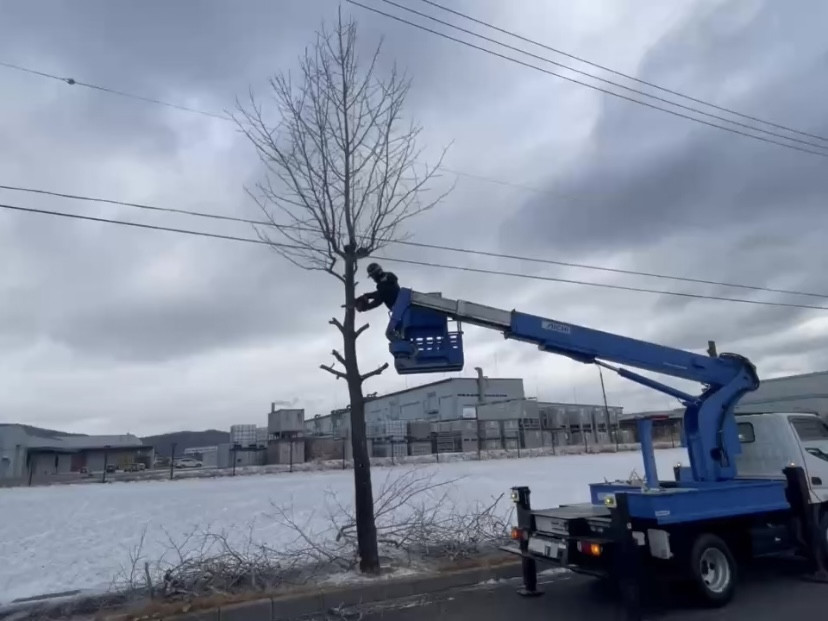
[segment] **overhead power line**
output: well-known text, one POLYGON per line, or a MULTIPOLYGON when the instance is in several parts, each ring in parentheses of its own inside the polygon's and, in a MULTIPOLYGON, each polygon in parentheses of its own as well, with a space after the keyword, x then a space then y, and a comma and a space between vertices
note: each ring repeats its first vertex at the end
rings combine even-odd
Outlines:
MULTIPOLYGON (((91 83, 77 81, 72 78, 66 78, 38 70, 11 63, 0 61, 0 66, 6 67, 34 75, 56 80, 67 84, 81 86, 103 92, 116 94, 125 97, 184 111, 231 122, 234 120, 228 115, 206 110, 181 105, 175 103, 131 93, 91 83)), ((440 169, 455 175, 480 180, 485 182, 504 186, 539 194, 561 197, 562 195, 551 190, 538 188, 512 181, 509 181, 488 176, 450 168, 441 165, 440 169)), ((572 199, 571 195, 565 197, 572 199)))
MULTIPOLYGON (((463 45, 546 74, 554 76, 585 87, 682 118, 725 131, 771 144, 822 157, 828 158, 828 152, 809 149, 722 125, 667 108, 576 79, 502 53, 492 50, 378 9, 353 0, 345 0, 349 3, 369 11, 389 18, 412 27, 428 32, 463 45)), ((434 17, 424 16, 456 30, 466 30, 434 17)), ((510 46, 476 33, 470 33, 481 38, 490 40, 499 45, 514 49, 510 46)), ((411 12, 419 12, 387 0, 381 1, 411 12)), ((785 140, 801 142, 798 138, 784 137, 785 140)), ((577 73, 584 73, 567 66, 567 70, 577 73)), ((674 102, 667 102, 673 106, 686 107, 674 102)), ((545 58, 539 57, 546 62, 560 64, 545 58)), ((657 99, 658 97, 645 93, 640 94, 657 99)), ((585 74, 598 80, 607 81, 589 74, 585 74)), ((531 53, 517 49, 522 53, 533 56, 531 53)), ((616 85, 629 90, 635 90, 621 85, 616 85)), ((756 128, 751 128, 756 131, 769 132, 756 128)), ((730 123, 739 124, 738 122, 726 120, 730 123)), ((821 145, 815 145, 819 148, 825 148, 821 145)))
POLYGON ((78 86, 150 103, 223 120, 232 120, 225 114, 221 114, 165 101, 119 90, 82 81, 69 77, 64 77, 42 71, 29 68, 9 62, 0 61, 0 66, 35 75, 59 81, 72 86, 78 86))
MULTIPOLYGON (((561 260, 504 253, 420 242, 386 239, 379 239, 383 242, 405 246, 496 258, 583 269, 612 273, 734 288, 817 298, 828 299, 828 294, 824 294, 754 285, 672 275, 652 272, 593 265, 561 260)), ((165 207, 98 197, 93 197, 41 189, 0 184, 0 190, 14 191, 96 203, 101 203, 152 211, 247 224, 255 226, 265 226, 280 229, 306 231, 311 232, 316 229, 294 225, 279 225, 267 220, 259 220, 171 207, 165 207)))
POLYGON ((470 35, 553 65, 629 92, 648 97, 654 100, 714 119, 783 139, 803 144, 819 149, 828 149, 828 145, 820 144, 796 138, 730 119, 689 106, 634 88, 601 77, 533 53, 486 36, 397 3, 392 0, 380 0, 388 4, 470 35))
POLYGON ((506 276, 535 280, 547 281, 619 290, 632 292, 658 294, 690 298, 744 303, 751 304, 823 310, 828 310, 828 307, 791 303, 773 302, 699 294, 653 289, 569 279, 540 275, 525 274, 501 270, 449 265, 422 261, 394 259, 383 257, 376 257, 383 260, 388 260, 417 265, 477 273, 506 276))
MULTIPOLYGON (((561 283, 642 293, 673 296, 686 298, 711 300, 765 306, 821 310, 828 310, 828 307, 812 305, 757 300, 643 288, 554 277, 550 276, 526 274, 501 270, 488 269, 454 265, 384 256, 374 256, 379 260, 444 269, 561 283)), ((301 247, 289 244, 275 244, 265 240, 177 228, 139 223, 56 211, 32 208, 0 203, 0 208, 14 211, 104 223, 180 234, 278 247, 288 249, 300 249, 301 247)))
POLYGON ((510 30, 499 27, 493 24, 430 0, 421 0, 422 2, 520 40, 577 61, 658 90, 737 116, 773 127, 793 133, 823 141, 828 142, 828 138, 815 134, 803 131, 753 116, 704 100, 683 93, 636 77, 600 64, 532 39, 528 38, 510 30))
POLYGON ((294 247, 287 244, 271 244, 267 241, 228 235, 170 227, 154 225, 76 214, 70 214, 56 211, 24 207, 0 203, 0 208, 14 211, 62 217, 102 223, 106 223, 151 230, 162 231, 234 241, 257 243, 264 245, 272 245, 289 249, 294 247))

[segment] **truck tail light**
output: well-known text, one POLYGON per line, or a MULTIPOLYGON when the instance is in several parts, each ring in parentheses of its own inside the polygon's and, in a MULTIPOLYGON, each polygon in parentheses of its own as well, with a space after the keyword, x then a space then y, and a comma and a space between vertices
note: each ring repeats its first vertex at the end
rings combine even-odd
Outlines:
POLYGON ((514 526, 511 530, 511 539, 517 541, 517 540, 521 540, 523 537, 523 531, 519 528, 514 526))
POLYGON ((577 548, 580 553, 587 555, 597 557, 601 555, 602 551, 602 547, 599 543, 584 541, 579 541, 577 544, 577 548))

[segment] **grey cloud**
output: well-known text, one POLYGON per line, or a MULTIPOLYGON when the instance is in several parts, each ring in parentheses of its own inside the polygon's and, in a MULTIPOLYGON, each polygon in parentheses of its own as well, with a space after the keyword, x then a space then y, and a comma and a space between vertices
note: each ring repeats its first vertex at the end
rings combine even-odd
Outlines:
MULTIPOLYGON (((646 245, 657 239, 694 231, 700 239, 716 240, 723 227, 729 236, 740 223, 752 223, 782 211, 825 221, 824 198, 828 185, 824 171, 827 159, 791 151, 702 126, 608 96, 602 96, 602 108, 588 144, 572 165, 549 184, 555 191, 584 198, 579 203, 554 202, 543 196, 530 199, 518 213, 504 234, 533 240, 536 248, 552 243, 561 251, 580 252, 622 248, 629 244, 646 245)), ((820 20, 811 15, 807 21, 797 11, 779 11, 773 2, 764 2, 748 23, 724 36, 715 34, 719 24, 739 10, 727 4, 662 38, 646 55, 640 69, 640 77, 658 84, 669 85, 726 105, 827 136, 828 127, 818 103, 828 95, 828 86, 820 79, 827 47, 817 33, 807 34, 820 20), (784 61, 790 38, 780 36, 780 28, 799 31, 796 69, 791 73, 784 61), (792 103, 790 93, 797 93, 798 106, 792 103), (737 79, 741 91, 733 95, 737 79), (679 84, 672 76, 685 78, 679 84)))
MULTIPOLYGON (((317 368, 339 338, 326 319, 339 311, 339 284, 327 277, 303 272, 264 249, 43 217, 0 213, 0 253, 6 270, 0 270, 0 362, 14 373, 0 385, 4 407, 26 421, 81 421, 93 431, 122 431, 124 413, 149 432, 182 426, 221 426, 261 416, 271 400, 294 402, 314 413, 344 403, 343 387, 317 368)), ((549 185, 585 198, 577 204, 530 200, 516 214, 504 246, 530 252, 630 261, 638 267, 819 289, 819 275, 802 274, 800 251, 816 264, 828 258, 817 246, 822 192, 821 162, 694 126, 626 104, 602 99, 599 119, 583 153, 549 185), (791 209, 796 219, 778 218, 781 205, 791 209)), ((129 91, 219 111, 252 83, 260 94, 268 74, 292 66, 322 17, 335 18, 336 3, 261 2, 221 2, 48 4, 49 10, 23 2, 3 6, 0 57, 129 91)), ((262 175, 254 152, 229 126, 195 115, 4 71, 2 112, 0 164, 11 182, 257 218, 242 189, 262 175)), ((426 126, 422 144, 431 152, 456 137, 448 165, 501 177, 524 164, 535 168, 567 158, 559 146, 533 143, 534 134, 554 131, 567 140, 573 106, 590 98, 563 85, 540 89, 535 73, 355 9, 367 45, 386 34, 386 68, 393 58, 415 78, 408 110, 426 126)), ((703 347, 708 337, 740 345, 749 342, 778 369, 791 366, 797 347, 762 350, 762 335, 802 319, 806 314, 766 311, 478 275, 388 262, 407 285, 508 308, 517 307, 600 328, 682 346, 703 347)), ((770 19, 761 11, 744 33, 722 34, 707 56, 688 46, 708 25, 682 22, 645 56, 641 75, 657 82, 684 81, 681 88, 715 99, 717 84, 761 53, 760 71, 742 71, 750 87, 726 100, 738 109, 760 101, 763 115, 819 127, 817 67, 824 42, 814 31, 797 40, 799 74, 787 73, 786 47, 761 39, 770 19)), ((410 224, 416 240, 485 249, 498 245, 497 222, 514 209, 516 190, 462 177, 449 201, 410 224)), ((504 348, 498 333, 469 332, 467 365, 505 369, 523 369, 529 392, 538 352, 530 347, 504 348)), ((2 193, 1 201, 248 236, 250 229, 2 193)), ((382 255, 511 271, 516 264, 447 252, 389 246, 382 255)), ((367 318, 373 328, 360 341, 362 368, 389 360, 380 309, 367 318)), ((466 1, 460 9, 509 24, 501 4, 466 1)), ((365 388, 382 392, 435 378, 404 378, 388 372, 365 388)), ((576 381, 577 395, 594 397, 595 383, 576 381)), ((563 378, 539 378, 540 386, 568 387, 563 378)), ((573 271, 531 266, 538 273, 572 275, 573 271)), ((721 7, 705 18, 721 24, 721 7)), ((621 33, 634 13, 612 26, 621 33)), ((819 18, 804 24, 783 24, 817 29, 819 18)), ((639 283, 634 279, 606 277, 608 282, 639 283)))

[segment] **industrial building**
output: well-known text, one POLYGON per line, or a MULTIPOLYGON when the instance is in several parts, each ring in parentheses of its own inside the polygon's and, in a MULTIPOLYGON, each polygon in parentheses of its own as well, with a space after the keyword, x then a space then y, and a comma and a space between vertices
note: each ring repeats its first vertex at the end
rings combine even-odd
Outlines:
MULTIPOLYGON (((622 408, 615 406, 542 402, 525 396, 523 380, 518 378, 488 378, 479 373, 477 378, 450 378, 380 396, 374 395, 367 396, 365 412, 366 432, 372 456, 378 457, 486 450, 536 448, 544 446, 591 445, 610 442, 611 432, 617 427, 622 408)), ((350 410, 343 408, 324 416, 319 415, 304 422, 310 458, 335 457, 350 458, 349 442, 331 442, 350 435, 350 410)))
POLYGON ((828 370, 794 375, 762 380, 758 389, 747 394, 741 399, 735 410, 737 413, 760 412, 814 412, 828 420, 828 370))
POLYGON ((580 404, 545 402, 527 402, 529 409, 537 409, 542 428, 555 432, 557 439, 556 444, 564 444, 579 445, 584 443, 589 444, 606 444, 614 441, 613 434, 619 427, 623 414, 623 407, 605 404, 580 404))
MULTIPOLYGON (((479 378, 450 378, 380 396, 368 397, 365 408, 366 424, 387 421, 449 421, 466 418, 477 419, 477 409, 480 404, 498 401, 524 401, 525 397, 522 379, 477 377, 479 378)), ((349 409, 334 410, 330 415, 317 416, 305 422, 305 432, 315 435, 332 435, 341 437, 348 434, 350 427, 349 409)))
POLYGON ((618 424, 619 432, 619 441, 623 443, 639 442, 637 423, 637 419, 644 418, 651 418, 653 422, 652 432, 653 440, 659 442, 669 442, 675 446, 684 445, 683 432, 683 424, 684 408, 677 408, 669 410, 661 410, 645 411, 622 414, 619 418, 618 424))
POLYGON ((153 448, 143 444, 139 438, 133 435, 81 436, 40 435, 29 427, 15 424, 2 424, 0 428, 0 481, 5 484, 49 477, 61 477, 66 478, 86 472, 102 472, 107 466, 125 470, 133 464, 142 463, 147 468, 152 467, 154 456, 153 448))
MULTIPOLYGON (((735 407, 735 413, 784 412, 813 412, 828 420, 828 370, 768 379, 761 379, 759 387, 743 396, 735 407)), ((636 418, 649 417, 654 419, 653 431, 654 439, 663 441, 667 440, 683 442, 683 424, 684 408, 679 407, 674 409, 633 413, 622 415, 620 419, 620 427, 625 437, 632 436, 637 442, 636 418)))
POLYGON ((202 462, 202 468, 223 468, 255 466, 259 465, 300 463, 305 461, 304 425, 304 409, 277 409, 273 402, 267 416, 267 426, 252 424, 235 424, 230 427, 230 442, 212 446, 194 447, 184 450, 185 456, 192 457, 202 462))
POLYGON ((225 468, 253 466, 266 464, 266 445, 256 446, 242 446, 238 444, 223 443, 218 445, 198 447, 192 447, 184 450, 184 456, 194 458, 201 462, 203 468, 225 468))

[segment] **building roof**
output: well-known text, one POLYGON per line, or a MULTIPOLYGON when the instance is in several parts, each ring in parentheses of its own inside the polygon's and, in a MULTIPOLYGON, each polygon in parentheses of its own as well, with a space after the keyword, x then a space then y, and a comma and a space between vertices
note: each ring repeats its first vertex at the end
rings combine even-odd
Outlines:
POLYGON ((72 451, 111 448, 149 448, 136 436, 131 434, 86 436, 80 435, 64 436, 54 435, 41 435, 27 429, 21 425, 12 424, 3 426, 16 428, 25 438, 25 444, 31 449, 67 451, 72 451))
POLYGON ((125 434, 121 435, 78 436, 61 438, 63 447, 74 449, 119 448, 135 448, 145 446, 139 437, 130 434, 125 434))
POLYGON ((828 379, 828 370, 824 370, 822 371, 817 371, 805 373, 788 375, 769 378, 760 378, 760 385, 772 382, 790 381, 790 380, 816 377, 821 376, 826 376, 828 379))
MULTIPOLYGON (((605 408, 604 404, 567 402, 561 402, 541 401, 527 396, 526 400, 534 400, 540 408, 553 407, 578 408, 584 407, 587 408, 605 408)), ((623 406, 615 405, 609 403, 605 406, 610 409, 623 409, 623 406)))
POLYGON ((683 417, 685 410, 684 408, 675 408, 677 409, 665 410, 654 410, 638 412, 623 413, 619 415, 619 420, 626 420, 649 417, 665 416, 674 419, 683 417))
MULTIPOLYGON (((366 402, 395 396, 414 391, 460 380, 469 381, 477 381, 477 377, 451 377, 411 387, 369 398, 366 398, 366 402)), ((523 378, 508 378, 484 376, 484 379, 490 381, 518 381, 523 382, 523 378)))

